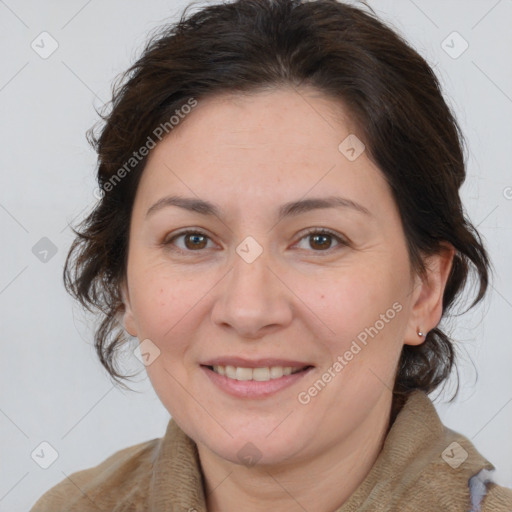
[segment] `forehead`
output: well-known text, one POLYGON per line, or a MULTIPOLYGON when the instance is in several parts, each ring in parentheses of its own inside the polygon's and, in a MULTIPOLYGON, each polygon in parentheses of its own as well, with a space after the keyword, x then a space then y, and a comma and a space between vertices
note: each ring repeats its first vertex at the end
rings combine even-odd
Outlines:
POLYGON ((212 145, 241 144, 248 147, 265 144, 276 149, 291 145, 303 146, 309 150, 322 150, 329 146, 337 148, 340 136, 356 132, 355 122, 341 103, 310 87, 296 88, 284 87, 247 93, 224 93, 199 100, 193 111, 182 119, 179 124, 167 137, 168 141, 186 146, 190 139, 200 138, 203 143, 212 145))
POLYGON ((310 191, 315 196, 336 192, 354 195, 353 200, 366 196, 368 201, 385 190, 386 184, 379 169, 375 167, 363 151, 357 159, 350 161, 340 149, 340 144, 349 136, 356 135, 355 123, 348 115, 341 104, 312 89, 285 88, 248 94, 224 94, 199 100, 197 105, 151 152, 139 186, 145 203, 163 195, 165 189, 170 192, 176 191, 200 197, 216 196, 216 203, 242 201, 250 197, 252 203, 266 200, 282 203, 302 197, 310 191))

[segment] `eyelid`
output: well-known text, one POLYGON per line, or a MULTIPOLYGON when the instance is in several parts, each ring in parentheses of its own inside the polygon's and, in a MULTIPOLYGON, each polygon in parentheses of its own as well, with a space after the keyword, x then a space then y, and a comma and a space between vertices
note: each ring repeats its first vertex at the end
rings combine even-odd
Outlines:
MULTIPOLYGON (((294 245, 300 242, 305 238, 312 234, 324 234, 333 237, 338 243, 338 245, 325 250, 320 250, 316 251, 312 250, 307 252, 320 253, 329 253, 337 248, 337 247, 350 246, 350 241, 346 238, 331 229, 318 227, 312 227, 301 233, 301 234, 298 240, 294 245)), ((198 234, 206 237, 209 241, 213 241, 211 237, 205 231, 200 228, 188 228, 174 234, 169 238, 165 238, 162 244, 164 247, 171 245, 173 241, 182 236, 189 234, 198 234)), ((179 248, 175 248, 174 250, 178 252, 185 253, 204 252, 204 249, 195 251, 191 250, 187 250, 179 248)))
POLYGON ((334 231, 328 228, 317 227, 308 228, 304 233, 302 233, 297 243, 300 242, 309 235, 313 234, 317 234, 328 235, 332 237, 338 241, 338 245, 322 251, 308 251, 311 252, 320 254, 325 253, 329 253, 338 248, 343 246, 347 247, 351 245, 350 241, 345 237, 334 231))
MULTIPOLYGON (((199 228, 188 228, 173 234, 169 237, 165 237, 161 245, 165 247, 166 246, 170 246, 174 240, 188 234, 197 234, 201 235, 205 237, 210 241, 212 241, 212 238, 206 232, 199 228)), ((188 253, 199 252, 203 251, 198 251, 186 250, 178 248, 173 249, 182 253, 186 252, 188 253)))

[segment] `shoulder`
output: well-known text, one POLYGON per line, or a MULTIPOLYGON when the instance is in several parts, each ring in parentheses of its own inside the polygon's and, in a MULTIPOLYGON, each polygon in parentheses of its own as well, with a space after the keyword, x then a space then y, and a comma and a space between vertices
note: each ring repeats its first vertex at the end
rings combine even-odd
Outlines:
POLYGON ((512 512, 512 489, 501 486, 494 482, 494 473, 496 469, 493 464, 482 455, 467 437, 444 426, 443 427, 442 444, 437 448, 438 455, 432 458, 426 473, 430 475, 430 485, 434 484, 430 489, 432 496, 450 510, 449 506, 454 506, 465 501, 470 504, 468 510, 482 512, 512 512))
POLYGON ((49 490, 35 503, 30 512, 68 512, 78 511, 83 512, 103 510, 119 511, 130 510, 138 510, 137 502, 141 503, 147 495, 152 475, 152 469, 161 439, 155 439, 125 448, 116 452, 96 466, 73 473, 49 490), (125 508, 129 502, 130 508, 125 508))
POLYGON ((483 512, 512 512, 512 490, 498 485, 492 480, 495 468, 491 462, 484 457, 467 437, 449 428, 442 423, 433 403, 425 392, 416 392, 411 394, 399 413, 386 441, 390 445, 391 463, 396 465, 396 460, 400 461, 399 467, 393 473, 399 475, 399 481, 393 493, 393 499, 396 506, 393 510, 413 510, 406 505, 415 500, 422 505, 415 508, 424 512, 442 510, 446 511, 467 510, 483 512))
POLYGON ((482 512, 512 512, 512 489, 507 488, 492 482, 487 485, 487 491, 485 496, 483 499, 481 508, 482 512))

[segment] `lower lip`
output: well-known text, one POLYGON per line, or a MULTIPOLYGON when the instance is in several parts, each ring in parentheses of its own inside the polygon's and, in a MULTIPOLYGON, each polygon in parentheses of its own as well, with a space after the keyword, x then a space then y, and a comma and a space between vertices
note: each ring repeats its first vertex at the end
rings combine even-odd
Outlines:
POLYGON ((240 381, 223 376, 217 373, 205 366, 201 366, 201 368, 212 382, 219 388, 226 393, 237 398, 265 398, 293 385, 302 379, 305 375, 309 374, 313 367, 307 369, 290 375, 283 376, 279 378, 266 381, 256 381, 252 380, 240 381))

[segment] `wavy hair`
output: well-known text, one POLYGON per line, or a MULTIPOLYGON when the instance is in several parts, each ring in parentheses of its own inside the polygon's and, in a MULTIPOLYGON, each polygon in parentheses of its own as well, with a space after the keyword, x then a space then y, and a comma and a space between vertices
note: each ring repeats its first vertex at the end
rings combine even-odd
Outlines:
MULTIPOLYGON (((480 236, 465 214, 458 191, 465 180, 464 137, 443 96, 439 82, 430 66, 400 35, 381 21, 374 13, 333 0, 238 0, 205 6, 192 14, 186 7, 177 23, 164 25, 149 39, 140 57, 113 85, 111 107, 107 114, 100 114, 103 122, 100 133, 88 132, 89 140, 98 154, 97 182, 100 188, 107 191, 107 184, 146 142, 157 126, 165 123, 190 100, 228 92, 253 92, 285 86, 311 86, 344 106, 357 126, 369 157, 382 172, 390 186, 401 216, 412 269, 424 276, 425 258, 440 251, 444 242, 450 243, 456 250, 443 298, 443 318, 448 314, 463 291, 471 271, 475 274, 478 287, 470 308, 482 299, 488 286, 490 263, 480 236)), ((95 347, 102 364, 116 381, 126 378, 120 373, 115 356, 127 336, 119 320, 124 309, 119 285, 125 280, 131 213, 138 183, 146 161, 145 156, 113 187, 101 197, 94 209, 80 224, 66 260, 63 277, 67 291, 89 310, 99 312, 102 320, 95 332, 95 347)), ((449 376, 455 361, 454 341, 438 326, 429 332, 421 346, 403 346, 395 380, 394 397, 401 400, 415 388, 430 392, 449 376)))

